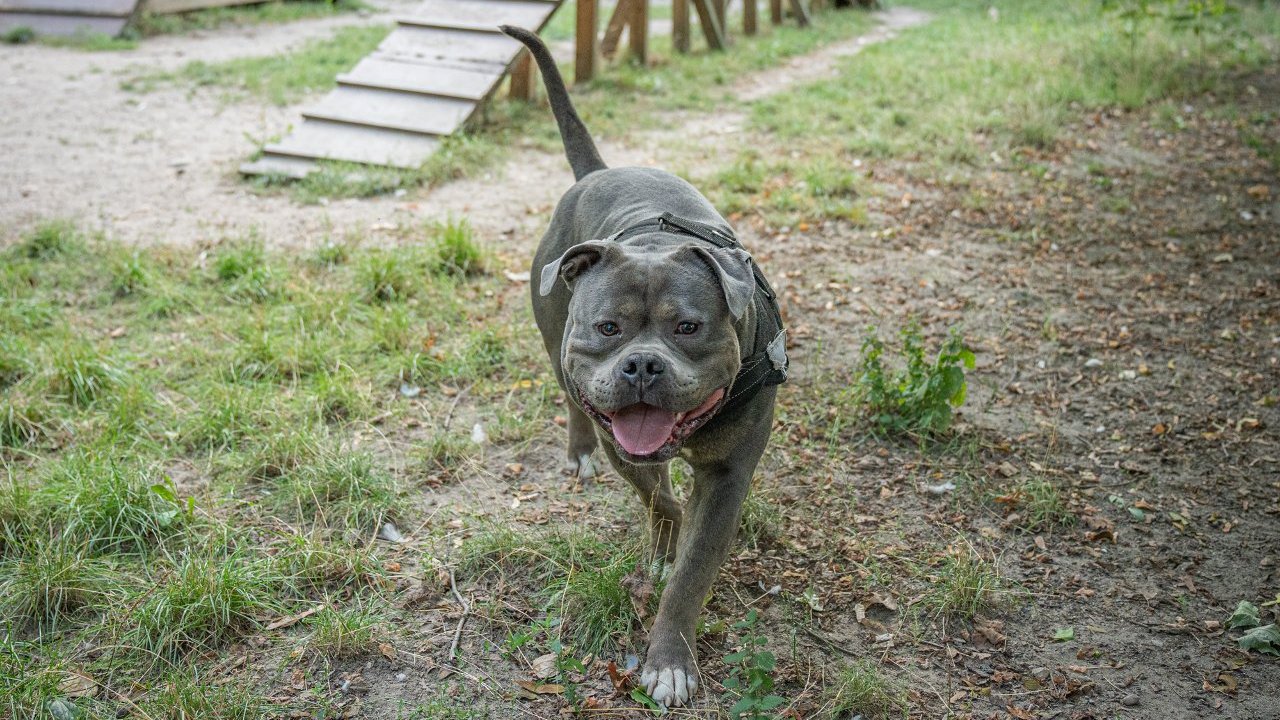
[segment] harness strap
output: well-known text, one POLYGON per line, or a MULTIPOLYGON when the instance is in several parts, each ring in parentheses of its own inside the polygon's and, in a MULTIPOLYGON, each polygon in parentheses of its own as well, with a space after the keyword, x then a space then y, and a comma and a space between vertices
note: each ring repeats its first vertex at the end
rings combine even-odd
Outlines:
MULTIPOLYGON (((789 359, 786 353, 786 333, 773 289, 753 259, 751 265, 756 285, 756 292, 753 299, 756 309, 755 352, 741 360, 741 366, 729 390, 729 396, 721 410, 710 424, 714 424, 729 411, 747 403, 763 387, 782 384, 787 380, 789 359)), ((679 217, 668 212, 656 218, 632 225, 609 238, 619 242, 655 229, 689 236, 709 243, 719 248, 745 249, 733 235, 715 226, 679 217)))

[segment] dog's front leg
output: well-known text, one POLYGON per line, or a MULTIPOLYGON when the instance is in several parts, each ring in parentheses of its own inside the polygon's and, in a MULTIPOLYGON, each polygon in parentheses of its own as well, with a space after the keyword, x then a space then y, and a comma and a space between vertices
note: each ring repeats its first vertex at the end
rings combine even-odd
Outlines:
POLYGON ((685 704, 694 694, 698 685, 695 645, 697 621, 704 602, 736 537, 742 504, 747 494, 753 472, 759 457, 758 452, 755 457, 739 458, 732 463, 725 461, 710 465, 694 465, 695 481, 683 515, 684 525, 679 536, 676 561, 661 599, 658 613, 649 635, 649 648, 640 682, 656 702, 669 707, 685 704))

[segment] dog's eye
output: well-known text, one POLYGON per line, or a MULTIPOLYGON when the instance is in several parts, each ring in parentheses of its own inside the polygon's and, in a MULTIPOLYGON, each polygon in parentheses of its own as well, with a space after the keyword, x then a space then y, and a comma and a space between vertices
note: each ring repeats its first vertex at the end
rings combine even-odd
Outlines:
POLYGON ((598 324, 596 327, 603 336, 616 336, 620 331, 619 326, 613 322, 606 322, 598 324))
POLYGON ((685 335, 691 335, 697 332, 699 328, 698 323, 690 322, 682 322, 677 325, 676 334, 685 335))

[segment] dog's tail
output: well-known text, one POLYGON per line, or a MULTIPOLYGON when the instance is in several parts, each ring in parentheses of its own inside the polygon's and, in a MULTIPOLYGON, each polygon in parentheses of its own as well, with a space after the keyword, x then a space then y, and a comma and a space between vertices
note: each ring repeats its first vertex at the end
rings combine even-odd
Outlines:
POLYGON ((501 31, 524 44, 529 50, 542 74, 550 103, 560 131, 567 158, 577 181, 593 172, 608 168, 599 154, 589 132, 574 108, 562 77, 547 47, 536 34, 522 28, 502 24, 501 31))

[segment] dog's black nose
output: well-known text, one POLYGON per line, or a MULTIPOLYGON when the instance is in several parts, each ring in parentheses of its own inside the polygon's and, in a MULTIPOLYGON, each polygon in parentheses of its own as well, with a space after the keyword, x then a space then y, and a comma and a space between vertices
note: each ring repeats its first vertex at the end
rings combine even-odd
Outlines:
POLYGON ((660 375, 665 371, 665 365, 661 358, 651 353, 633 353, 625 358, 619 366, 618 373, 620 379, 635 387, 643 388, 649 385, 660 375))

